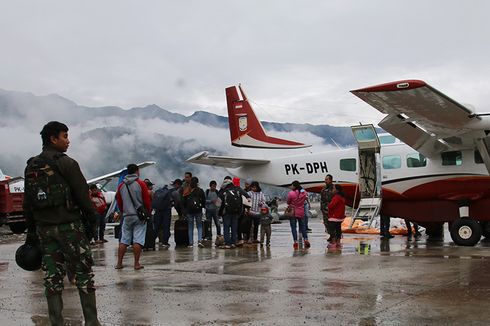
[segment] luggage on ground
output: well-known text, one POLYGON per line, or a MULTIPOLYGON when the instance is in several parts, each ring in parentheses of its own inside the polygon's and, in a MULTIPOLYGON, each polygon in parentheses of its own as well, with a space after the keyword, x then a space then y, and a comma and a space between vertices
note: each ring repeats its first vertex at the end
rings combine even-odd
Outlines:
POLYGON ((146 222, 146 227, 145 244, 143 248, 143 249, 148 250, 155 250, 155 234, 153 226, 153 222, 152 219, 148 219, 146 222))
POLYGON ((186 219, 179 219, 175 221, 174 228, 174 239, 177 247, 178 246, 188 246, 189 244, 188 229, 188 223, 186 219))

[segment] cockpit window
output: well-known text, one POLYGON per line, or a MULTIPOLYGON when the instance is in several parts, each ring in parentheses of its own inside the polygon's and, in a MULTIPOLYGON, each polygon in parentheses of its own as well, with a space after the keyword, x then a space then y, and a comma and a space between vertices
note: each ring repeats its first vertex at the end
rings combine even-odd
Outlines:
POLYGON ((419 153, 414 153, 412 154, 408 154, 407 157, 407 167, 412 168, 421 167, 425 167, 427 164, 427 160, 425 156, 419 153))
POLYGON ((461 151, 451 151, 449 152, 445 152, 441 153, 442 163, 443 166, 461 166, 462 164, 462 155, 461 151))

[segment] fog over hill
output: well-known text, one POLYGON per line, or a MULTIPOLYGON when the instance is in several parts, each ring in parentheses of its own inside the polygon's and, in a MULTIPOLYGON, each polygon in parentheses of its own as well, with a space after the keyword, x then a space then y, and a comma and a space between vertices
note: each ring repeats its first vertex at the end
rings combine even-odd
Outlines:
MULTIPOLYGON (((220 116, 203 111, 197 111, 188 117, 154 105, 126 110, 118 107, 100 107, 94 108, 82 106, 58 95, 37 96, 30 93, 0 90, 0 152, 0 168, 7 174, 14 176, 22 174, 27 159, 40 152, 41 147, 40 130, 47 121, 56 120, 66 123, 70 129, 69 133, 71 144, 67 153, 78 161, 88 179, 122 168, 131 162, 156 161, 157 165, 142 170, 142 176, 151 178, 158 185, 165 184, 189 170, 199 177, 202 185, 206 186, 211 179, 221 180, 228 172, 223 169, 184 163, 186 159, 199 151, 208 150, 214 154, 256 157, 270 157, 271 150, 251 150, 236 148, 230 145, 227 117, 220 116)), ((353 142, 350 128, 321 125, 263 122, 265 129, 272 135, 312 144, 312 148, 271 152, 276 156, 324 151, 333 148, 333 140, 341 146, 350 146, 353 142)), ((294 123, 294 115, 290 118, 294 123)))

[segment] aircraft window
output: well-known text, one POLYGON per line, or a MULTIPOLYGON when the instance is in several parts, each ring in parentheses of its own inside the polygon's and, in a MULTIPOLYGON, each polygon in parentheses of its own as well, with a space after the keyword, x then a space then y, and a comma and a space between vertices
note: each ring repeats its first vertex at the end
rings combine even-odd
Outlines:
POLYGON ((407 167, 412 168, 421 167, 425 167, 427 164, 427 160, 425 156, 419 153, 414 153, 412 154, 408 154, 407 157, 407 167))
POLYGON ((382 135, 384 136, 379 136, 380 143, 383 144, 392 144, 396 143, 396 138, 394 136, 390 135, 382 135))
POLYGON ((396 169, 401 167, 401 157, 397 155, 392 155, 390 156, 384 156, 382 159, 383 168, 386 169, 396 169))
POLYGON ((356 159, 354 158, 349 158, 347 159, 340 159, 340 170, 345 171, 356 171, 356 159))
POLYGON ((443 166, 451 166, 455 165, 458 166, 462 165, 462 155, 461 151, 449 151, 451 152, 447 152, 441 153, 442 163, 443 166))
POLYGON ((474 159, 476 164, 482 164, 484 163, 482 158, 481 155, 478 150, 475 150, 474 155, 474 159))

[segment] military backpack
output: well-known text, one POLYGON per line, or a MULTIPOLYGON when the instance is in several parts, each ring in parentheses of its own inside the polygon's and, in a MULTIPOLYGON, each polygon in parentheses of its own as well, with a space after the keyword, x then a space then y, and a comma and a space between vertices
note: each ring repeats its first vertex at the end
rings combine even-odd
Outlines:
POLYGON ((24 195, 33 209, 43 209, 55 207, 64 207, 71 210, 76 208, 72 196, 69 185, 65 180, 59 171, 56 161, 57 158, 49 159, 41 155, 30 158, 25 171, 25 191, 24 195))

